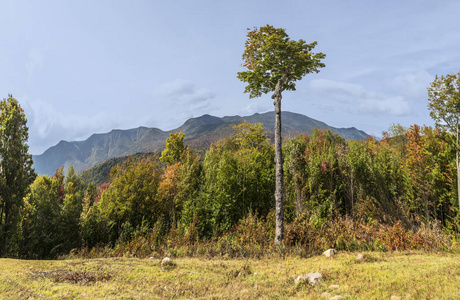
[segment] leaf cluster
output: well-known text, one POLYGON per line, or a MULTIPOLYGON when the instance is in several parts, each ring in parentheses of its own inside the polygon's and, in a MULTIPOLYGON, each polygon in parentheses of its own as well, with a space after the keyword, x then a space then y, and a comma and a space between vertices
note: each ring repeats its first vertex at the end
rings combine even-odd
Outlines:
POLYGON ((445 76, 436 76, 434 81, 433 81, 428 89, 428 101, 429 99, 428 107, 430 111, 430 115, 436 122, 437 126, 447 129, 453 133, 458 132, 460 112, 460 72, 456 74, 449 74, 445 76))
POLYGON ((277 84, 283 77, 282 90, 295 90, 295 81, 299 80, 308 73, 317 72, 326 65, 320 61, 325 58, 325 54, 320 52, 316 53, 311 52, 317 44, 317 42, 307 44, 304 40, 292 41, 283 29, 268 25, 260 28, 256 27, 248 32, 243 55, 243 66, 247 71, 239 72, 237 76, 240 80, 248 83, 244 91, 250 94, 250 98, 258 97, 265 93, 274 92, 277 84))

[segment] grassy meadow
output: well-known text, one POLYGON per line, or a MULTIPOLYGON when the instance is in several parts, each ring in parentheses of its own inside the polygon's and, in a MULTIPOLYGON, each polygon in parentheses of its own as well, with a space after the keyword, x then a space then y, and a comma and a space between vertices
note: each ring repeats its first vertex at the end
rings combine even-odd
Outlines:
POLYGON ((56 260, 49 261, 5 259, 0 259, 0 299, 160 299, 183 298, 226 299, 425 299, 458 299, 460 295, 460 255, 448 253, 409 252, 374 252, 364 253, 364 259, 358 261, 357 254, 341 252, 332 258, 317 256, 311 258, 283 257, 268 257, 259 259, 189 258, 173 259, 174 266, 161 267, 159 259, 119 258, 76 259, 56 260), (295 278, 299 275, 319 271, 323 276, 322 280, 314 286, 305 283, 295 284, 295 278))

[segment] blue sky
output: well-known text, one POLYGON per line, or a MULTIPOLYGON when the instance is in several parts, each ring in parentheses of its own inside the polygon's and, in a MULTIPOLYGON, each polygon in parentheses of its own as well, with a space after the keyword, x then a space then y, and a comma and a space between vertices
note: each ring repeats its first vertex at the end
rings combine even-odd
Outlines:
POLYGON ((297 84, 297 91, 283 93, 283 110, 301 113, 336 127, 355 127, 378 136, 393 123, 434 125, 427 109, 427 88, 435 76, 458 72, 460 59, 460 2, 440 0, 424 1, 371 1, 324 0, 320 1, 221 1, 217 0, 151 1, 40 1, 2 0, 0 6, 0 98, 6 98, 10 92, 22 104, 28 119, 30 152, 38 155, 61 140, 84 140, 94 133, 145 126, 168 130, 178 127, 189 118, 209 114, 218 116, 245 115, 274 110, 270 94, 253 100, 243 93, 245 85, 236 78, 236 73, 243 70, 241 66, 247 29, 268 24, 285 28, 291 38, 319 42, 315 50, 326 54, 325 67, 319 74, 310 74, 297 84))

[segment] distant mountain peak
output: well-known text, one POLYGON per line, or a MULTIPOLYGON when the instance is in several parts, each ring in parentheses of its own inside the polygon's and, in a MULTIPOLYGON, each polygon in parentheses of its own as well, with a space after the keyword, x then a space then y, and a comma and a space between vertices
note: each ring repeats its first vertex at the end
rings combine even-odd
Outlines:
MULTIPOLYGON (((230 136, 233 132, 233 125, 246 121, 250 123, 262 123, 269 138, 273 137, 274 121, 274 112, 257 113, 247 117, 236 116, 227 116, 220 118, 208 114, 189 119, 180 127, 170 131, 163 131, 157 128, 150 128, 143 126, 126 130, 114 129, 107 133, 92 134, 87 140, 71 142, 62 141, 46 150, 43 154, 33 156, 35 169, 38 174, 54 175, 55 170, 63 166, 67 169, 72 164, 76 171, 80 172, 104 161, 113 158, 140 153, 154 152, 164 150, 165 142, 171 132, 176 132, 180 130, 185 134, 185 142, 193 148, 205 148, 223 138, 230 136)), ((364 132, 353 127, 349 128, 334 128, 324 123, 301 114, 284 111, 282 115, 283 119, 283 133, 286 137, 301 134, 308 134, 315 128, 329 129, 348 139, 364 139, 369 136, 364 132)))

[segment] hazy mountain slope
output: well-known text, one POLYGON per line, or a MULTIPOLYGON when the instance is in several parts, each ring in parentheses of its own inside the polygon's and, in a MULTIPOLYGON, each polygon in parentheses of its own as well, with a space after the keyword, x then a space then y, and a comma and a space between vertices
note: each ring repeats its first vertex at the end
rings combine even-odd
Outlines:
POLYGON ((164 143, 169 134, 156 128, 151 128, 141 127, 136 129, 124 130, 112 130, 111 132, 103 134, 94 134, 85 141, 70 142, 62 141, 56 145, 46 150, 43 154, 34 156, 34 166, 38 174, 45 174, 50 175, 54 174, 55 170, 63 166, 67 169, 72 164, 76 171, 80 172, 99 163, 111 158, 123 156, 140 152, 147 152, 160 149, 164 147, 164 143))
MULTIPOLYGON (((249 123, 262 123, 269 138, 273 140, 274 112, 268 112, 245 117, 235 116, 228 116, 221 118, 208 115, 190 119, 177 129, 166 132, 159 129, 142 127, 126 130, 113 130, 109 133, 99 134, 94 134, 85 141, 68 142, 62 141, 56 145, 46 150, 43 154, 34 156, 34 166, 38 174, 53 175, 56 169, 63 166, 67 169, 72 164, 76 171, 80 172, 107 160, 107 159, 139 153, 143 153, 161 151, 170 132, 182 131, 185 135, 185 142, 193 148, 204 148, 215 142, 232 134, 234 125, 241 123, 245 120, 249 123)), ((296 113, 282 112, 282 123, 284 137, 295 136, 299 134, 308 134, 315 128, 329 129, 348 139, 365 139, 367 134, 355 128, 334 128, 324 123, 296 113)))

